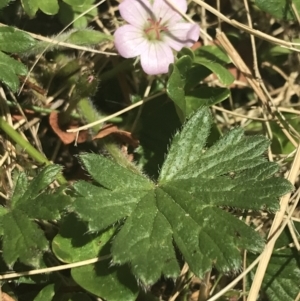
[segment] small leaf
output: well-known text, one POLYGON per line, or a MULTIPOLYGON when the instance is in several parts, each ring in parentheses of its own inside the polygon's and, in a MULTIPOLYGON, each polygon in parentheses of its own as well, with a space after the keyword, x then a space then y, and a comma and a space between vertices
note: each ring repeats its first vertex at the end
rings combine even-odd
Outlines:
POLYGON ((0 3, 0 9, 4 8, 5 7, 9 4, 9 2, 13 1, 11 0, 1 0, 0 3))
POLYGON ((13 59, 7 55, 0 51, 0 80, 5 84, 14 92, 16 92, 19 86, 19 80, 17 76, 18 75, 25 75, 27 72, 27 68, 21 63, 16 60, 13 59))
POLYGON ((101 233, 87 233, 88 231, 86 224, 81 221, 73 214, 68 214, 63 220, 59 232, 55 237, 52 242, 52 249, 57 258, 61 261, 67 263, 71 263, 93 258, 99 256, 100 251, 105 247, 110 240, 115 234, 116 228, 111 228, 101 233))
POLYGON ((105 41, 111 41, 113 40, 112 36, 105 34, 101 32, 89 29, 82 29, 72 33, 66 41, 66 42, 71 43, 78 45, 94 45, 99 44, 105 41))
POLYGON ((197 85, 211 74, 212 74, 212 71, 209 69, 201 65, 195 64, 189 69, 187 73, 186 80, 185 91, 189 91, 190 90, 197 85))
POLYGON ((49 249, 48 242, 43 231, 34 220, 37 219, 59 219, 61 213, 70 202, 70 198, 63 194, 63 186, 53 194, 49 194, 43 191, 55 178, 61 167, 56 165, 52 165, 44 168, 40 172, 29 184, 25 174, 21 173, 17 174, 14 178, 15 185, 11 199, 7 203, 7 208, 3 208, 0 212, 0 221, 3 237, 3 258, 7 265, 12 266, 18 260, 24 264, 31 265, 38 268, 42 262, 43 257, 43 253, 49 249))
MULTIPOLYGON (((76 268, 71 270, 71 275, 76 282, 86 290, 96 295, 109 301, 130 300, 135 300, 138 292, 138 288, 136 280, 130 272, 128 266, 116 266, 112 267, 109 259, 92 265, 76 268)), ((59 234, 55 237, 52 243, 52 249, 56 256, 63 262, 71 263, 106 255, 109 253, 110 241, 115 233, 116 229, 112 228, 102 233, 87 234, 87 229, 85 224, 77 219, 72 213, 63 220, 59 234)))
POLYGON ((71 6, 82 6, 88 1, 82 0, 63 0, 64 2, 71 6))
POLYGON ((177 57, 180 58, 184 56, 189 56, 192 62, 193 62, 195 57, 195 53, 192 49, 185 47, 183 48, 178 52, 177 57))
POLYGON ((186 109, 185 94, 184 89, 185 83, 181 76, 180 72, 177 66, 176 65, 172 65, 172 67, 170 67, 171 72, 167 84, 167 88, 166 88, 168 96, 172 99, 178 108, 180 109, 181 113, 178 114, 180 119, 183 121, 185 119, 186 115, 186 109))
POLYGON ((224 67, 219 63, 215 61, 210 60, 204 57, 196 57, 195 59, 195 63, 202 65, 211 70, 217 76, 221 83, 225 85, 229 85, 233 83, 235 79, 233 75, 224 67))
MULTIPOLYGON (((73 23, 74 28, 78 28, 80 29, 85 28, 87 27, 89 22, 95 17, 96 17, 98 12, 96 7, 95 8, 87 13, 85 12, 94 4, 94 0, 86 0, 81 2, 79 6, 76 5, 68 4, 67 5, 67 1, 61 2, 60 3, 60 8, 58 16, 60 21, 63 25, 67 25, 68 24, 78 17, 83 13, 86 13, 82 16, 73 23)), ((78 0, 74 0, 74 2, 79 3, 79 1, 78 0)), ((69 2, 73 2, 73 0, 70 0, 69 2)))
POLYGON ((24 10, 30 17, 34 17, 39 8, 39 4, 38 6, 39 0, 21 0, 22 5, 24 10))
POLYGON ((18 209, 22 210, 26 213, 28 217, 33 218, 48 220, 54 220, 59 219, 64 208, 72 202, 69 196, 64 195, 58 191, 58 192, 51 194, 41 194, 31 198, 30 202, 26 201, 19 205, 18 209))
POLYGON ((23 7, 25 11, 30 17, 34 17, 39 9, 44 13, 50 15, 54 15, 58 13, 59 8, 57 0, 45 0, 41 1, 37 0, 21 0, 22 4, 23 7))
POLYGON ((14 92, 15 92, 18 90, 19 86, 19 80, 15 73, 14 74, 14 70, 9 66, 0 62, 0 80, 6 85, 14 92))
MULTIPOLYGON (((262 10, 270 14, 274 17, 282 20, 291 21, 296 20, 293 10, 293 9, 290 2, 285 0, 255 0, 255 4, 262 10)), ((299 14, 300 8, 300 3, 298 0, 294 0, 293 2, 299 14)))
POLYGON ((30 265, 35 267, 39 267, 40 261, 42 257, 44 251, 48 250, 48 242, 45 237, 43 231, 38 228, 37 224, 35 224, 31 221, 28 218, 23 212, 15 208, 13 211, 7 214, 2 217, 2 224, 4 229, 3 244, 3 257, 7 265, 11 266, 15 263, 18 258, 25 264, 30 265))
POLYGON ((39 301, 52 300, 55 294, 55 286, 54 284, 50 284, 46 286, 38 293, 38 294, 34 299, 33 301, 39 301))
POLYGON ((39 7, 42 12, 48 15, 53 15, 57 14, 59 10, 59 6, 57 0, 42 0, 44 1, 39 1, 39 7))
POLYGON ((169 79, 167 83, 167 93, 170 98, 174 101, 178 115, 182 122, 183 122, 187 115, 186 108, 185 92, 184 89, 186 83, 186 79, 188 72, 192 65, 192 59, 190 55, 183 55, 175 63, 170 66, 170 75, 169 79))
POLYGON ((5 68, 9 68, 12 69, 14 74, 21 75, 26 75, 27 73, 27 69, 25 65, 18 61, 10 57, 2 52, 0 52, 0 60, 1 64, 8 66, 5 68))
POLYGON ((23 52, 33 47, 36 43, 36 41, 28 34, 12 27, 0 27, 0 50, 7 52, 14 53, 18 53, 23 52))
POLYGON ((192 113, 199 108, 203 106, 211 106, 221 102, 222 101, 226 99, 230 96, 230 90, 226 88, 212 87, 210 87, 202 86, 190 92, 186 96, 186 107, 187 113, 188 115, 192 113))
POLYGON ((23 202, 30 198, 36 197, 39 193, 51 184, 56 178, 57 174, 61 171, 62 167, 58 165, 51 165, 47 166, 42 170, 41 170, 38 174, 30 183, 26 191, 23 196, 23 202))
POLYGON ((195 56, 198 57, 204 57, 211 60, 211 61, 215 61, 221 64, 227 64, 231 63, 231 61, 229 57, 225 51, 219 46, 211 45, 206 45, 199 48, 195 51, 195 56))
POLYGON ((183 79, 184 83, 186 82, 186 77, 187 73, 192 66, 192 59, 189 55, 185 55, 185 56, 180 57, 175 64, 179 71, 182 79, 183 79))
POLYGON ((103 298, 108 301, 118 301, 122 300, 135 301, 137 297, 138 293, 138 289, 136 279, 132 275, 129 270, 128 266, 120 266, 122 267, 111 266, 109 260, 105 260, 107 261, 98 262, 95 264, 72 269, 71 274, 74 280, 82 287, 86 290, 99 297, 103 298))

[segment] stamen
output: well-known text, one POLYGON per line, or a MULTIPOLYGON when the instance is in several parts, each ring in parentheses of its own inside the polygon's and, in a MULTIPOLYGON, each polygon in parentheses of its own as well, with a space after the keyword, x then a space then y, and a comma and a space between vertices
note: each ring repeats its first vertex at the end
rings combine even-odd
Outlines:
POLYGON ((160 40, 160 32, 162 31, 166 31, 168 30, 166 26, 161 26, 162 17, 161 19, 160 17, 158 21, 156 21, 150 18, 146 20, 148 20, 150 24, 150 27, 146 28, 144 31, 147 35, 150 31, 154 30, 156 39, 159 40, 160 40))

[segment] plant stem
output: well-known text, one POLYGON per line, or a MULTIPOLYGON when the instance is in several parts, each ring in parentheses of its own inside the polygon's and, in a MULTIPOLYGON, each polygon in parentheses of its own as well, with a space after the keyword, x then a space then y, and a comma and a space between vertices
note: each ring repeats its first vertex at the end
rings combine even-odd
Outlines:
POLYGON ((133 61, 128 59, 123 61, 117 65, 112 69, 101 74, 100 75, 99 77, 101 81, 104 81, 112 78, 117 74, 123 71, 124 71, 128 70, 133 69, 133 61))
MULTIPOLYGON (((29 156, 33 158, 36 161, 41 164, 49 165, 52 164, 48 159, 33 146, 27 141, 12 127, 2 118, 4 117, 0 117, 0 129, 2 129, 11 139, 25 150, 29 156)), ((61 173, 57 177, 57 181, 62 185, 67 183, 66 179, 65 179, 61 173)))
MULTIPOLYGON (((117 145, 108 137, 107 138, 97 139, 98 146, 104 147, 106 150, 116 162, 134 172, 135 173, 141 174, 140 170, 126 158, 117 145)), ((103 117, 93 106, 91 101, 87 98, 83 98, 78 104, 78 108, 84 119, 89 123, 93 122, 103 117)), ((101 128, 103 124, 98 124, 91 128, 95 136, 101 128)))

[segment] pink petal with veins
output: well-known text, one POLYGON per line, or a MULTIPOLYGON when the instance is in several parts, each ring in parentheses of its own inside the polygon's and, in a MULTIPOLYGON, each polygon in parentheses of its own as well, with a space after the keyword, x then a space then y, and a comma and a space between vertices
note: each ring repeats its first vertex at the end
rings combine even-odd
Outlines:
POLYGON ((174 57, 173 53, 171 49, 166 43, 159 41, 158 41, 154 43, 148 43, 148 45, 147 50, 141 53, 141 65, 143 69, 147 74, 152 75, 163 74, 168 72, 169 65, 174 62, 174 57))
POLYGON ((197 24, 193 24, 181 22, 179 23, 172 23, 174 24, 168 26, 168 32, 166 32, 164 37, 163 40, 173 49, 177 51, 179 51, 184 47, 190 47, 198 40, 200 32, 200 28, 197 24))
MULTIPOLYGON (((170 22, 174 22, 178 21, 182 19, 181 15, 175 10, 164 0, 155 0, 153 6, 153 11, 157 19, 161 19, 161 23, 166 25, 170 22)), ((178 7, 178 4, 177 6, 184 14, 187 8, 186 3, 184 0, 185 6, 182 5, 178 7)))
MULTIPOLYGON (((169 1, 175 5, 182 13, 185 13, 187 10, 187 1, 185 0, 171 0, 169 1)), ((170 10, 170 7, 173 11, 172 6, 171 6, 164 0, 154 0, 153 9, 156 14, 156 8, 163 5, 168 7, 170 10)))
POLYGON ((142 30, 131 25, 127 24, 122 26, 116 30, 114 34, 114 38, 115 46, 117 50, 122 57, 129 58, 135 57, 140 55, 145 51, 146 51, 149 46, 148 47, 148 42, 143 35, 144 35, 143 31, 142 30))
POLYGON ((147 22, 152 13, 152 8, 149 1, 147 0, 123 0, 119 6, 119 11, 123 19, 130 24, 136 27, 143 28, 144 24, 148 23, 147 22))

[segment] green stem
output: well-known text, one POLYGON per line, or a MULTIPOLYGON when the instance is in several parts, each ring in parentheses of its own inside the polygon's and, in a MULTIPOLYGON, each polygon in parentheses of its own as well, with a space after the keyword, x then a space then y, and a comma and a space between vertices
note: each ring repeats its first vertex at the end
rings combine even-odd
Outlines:
MULTIPOLYGON (((117 145, 108 137, 101 139, 96 139, 100 146, 104 147, 116 162, 125 167, 136 173, 141 174, 140 170, 126 158, 117 145)), ((91 102, 88 98, 82 98, 78 105, 78 108, 84 119, 89 123, 91 123, 104 117, 99 114, 93 106, 91 102)), ((98 133, 102 126, 102 124, 98 124, 91 128, 94 135, 98 133)))
MULTIPOLYGON (((25 150, 29 156, 33 158, 36 161, 41 164, 49 165, 52 164, 46 157, 35 148, 27 141, 12 127, 1 117, 0 118, 0 129, 2 129, 11 139, 25 150)), ((57 181, 62 185, 67 183, 66 179, 65 179, 61 173, 57 177, 57 181)))
POLYGON ((100 80, 103 81, 113 78, 117 74, 123 71, 124 71, 128 70, 133 69, 133 61, 129 59, 127 59, 118 64, 112 69, 101 74, 100 75, 100 80))

